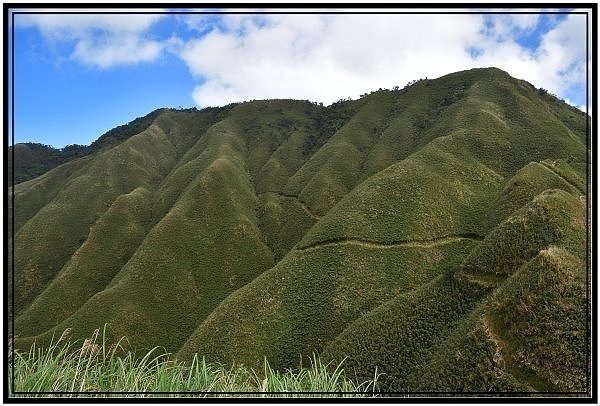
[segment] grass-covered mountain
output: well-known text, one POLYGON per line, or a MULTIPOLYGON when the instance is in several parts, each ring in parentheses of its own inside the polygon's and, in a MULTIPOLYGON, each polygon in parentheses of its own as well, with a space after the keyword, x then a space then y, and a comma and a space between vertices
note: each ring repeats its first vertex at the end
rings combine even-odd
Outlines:
POLYGON ((157 116, 166 109, 158 109, 145 116, 137 118, 126 124, 115 127, 101 136, 89 146, 75 144, 66 146, 62 148, 55 148, 51 146, 38 143, 19 143, 8 147, 7 153, 8 183, 12 185, 14 168, 14 183, 17 184, 35 178, 56 167, 71 160, 96 153, 102 150, 118 144, 148 128, 157 116))
POLYGON ((160 110, 143 130, 86 156, 71 160, 14 188, 14 268, 8 270, 17 348, 45 342, 69 327, 75 336, 87 336, 106 323, 113 338, 127 337, 134 350, 161 346, 186 361, 198 353, 213 361, 261 367, 265 355, 272 366, 284 370, 318 351, 328 360, 343 363, 352 376, 369 379, 377 366, 382 389, 393 391, 537 391, 588 392, 588 287, 586 115, 502 70, 491 68, 459 72, 433 80, 421 80, 403 89, 377 91, 353 101, 342 101, 326 107, 305 101, 283 100, 256 101, 197 111, 160 110))

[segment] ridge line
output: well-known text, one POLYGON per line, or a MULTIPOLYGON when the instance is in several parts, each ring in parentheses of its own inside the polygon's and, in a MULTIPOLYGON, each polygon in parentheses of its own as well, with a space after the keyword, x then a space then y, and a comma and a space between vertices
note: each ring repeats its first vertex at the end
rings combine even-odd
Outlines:
POLYGON ((522 367, 517 364, 513 359, 512 353, 510 348, 510 344, 506 339, 502 337, 499 330, 497 329, 490 313, 484 313, 481 320, 484 331, 488 337, 494 344, 496 347, 493 357, 493 361, 496 368, 500 369, 505 373, 511 376, 518 382, 524 384, 529 387, 534 391, 544 391, 546 388, 540 386, 539 382, 535 382, 535 379, 539 380, 542 379, 538 374, 533 373, 534 379, 529 378, 522 373, 522 367))
POLYGON ((309 207, 303 201, 302 202, 298 196, 290 194, 286 194, 282 192, 279 192, 267 191, 265 192, 257 193, 257 195, 267 194, 268 193, 275 194, 284 198, 288 198, 295 199, 306 212, 312 217, 317 220, 318 220, 323 217, 313 213, 309 207))
POLYGON ((542 165, 561 179, 569 185, 574 188, 579 192, 585 195, 585 192, 582 190, 576 185, 562 175, 558 172, 556 171, 554 167, 542 161, 538 162, 542 165))

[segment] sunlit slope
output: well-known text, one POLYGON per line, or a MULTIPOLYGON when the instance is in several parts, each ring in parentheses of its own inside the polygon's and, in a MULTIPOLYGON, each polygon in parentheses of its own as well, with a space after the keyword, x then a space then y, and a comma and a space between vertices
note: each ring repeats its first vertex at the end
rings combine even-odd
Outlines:
POLYGON ((378 173, 359 185, 329 212, 327 216, 308 232, 299 245, 303 247, 325 242, 348 238, 381 242, 427 240, 455 235, 485 235, 481 223, 485 210, 494 198, 502 183, 503 178, 483 164, 464 154, 453 153, 442 147, 437 139, 418 152, 378 173))
MULTIPOLYGON (((532 160, 559 159, 581 162, 585 159, 585 146, 550 113, 533 114, 541 96, 501 71, 483 70, 469 73, 459 80, 460 74, 448 75, 463 85, 456 94, 451 93, 437 102, 442 104, 433 117, 442 120, 424 124, 432 139, 421 148, 363 181, 346 194, 310 229, 299 243, 275 267, 222 303, 194 334, 178 354, 184 359, 197 351, 216 359, 255 364, 265 355, 278 367, 292 366, 293 355, 309 356, 310 351, 321 351, 358 315, 372 310, 396 293, 408 292, 466 260, 484 238, 503 220, 502 216, 490 221, 490 213, 508 208, 498 208, 498 202, 512 177, 532 160), (406 253, 408 247, 419 257, 415 262, 403 256, 389 262, 378 262, 394 253, 406 253), (355 292, 344 297, 345 310, 341 311, 333 292, 355 292), (463 244, 457 251, 447 251, 449 243, 463 244), (235 337, 230 340, 216 340, 215 334, 235 337), (271 298, 274 306, 261 307, 262 302, 271 298), (369 251, 370 259, 363 258, 364 249, 369 251), (424 258, 437 258, 433 263, 424 258), (368 281, 361 278, 367 273, 368 281)), ((578 195, 578 189, 551 171, 547 171, 531 193, 536 194, 548 187, 561 187, 578 195)), ((326 149, 346 138, 352 120, 336 133, 312 159, 313 162, 326 149)), ((553 235, 545 236, 542 229, 529 230, 535 246, 538 238, 553 239, 553 235)), ((326 163, 314 168, 315 177, 337 157, 328 153, 326 163)), ((503 260, 512 261, 513 252, 499 254, 503 260)), ((297 178, 292 177, 285 190, 290 191, 297 178)), ((426 86, 423 80, 413 86, 426 86)))
MULTIPOLYGON (((482 70, 480 79, 466 87, 461 98, 443 111, 435 125, 435 131, 443 131, 424 147, 401 161, 368 179, 332 209, 329 216, 310 231, 300 244, 309 245, 322 240, 348 237, 372 239, 380 241, 429 237, 462 232, 481 233, 494 225, 483 214, 497 194, 497 187, 503 179, 512 177, 518 170, 531 161, 544 161, 545 168, 556 171, 565 160, 580 163, 585 161, 585 146, 549 112, 535 110, 539 96, 534 92, 522 89, 520 82, 494 70, 482 70), (413 211, 422 206, 427 210, 413 211)), ((582 181, 569 165, 570 183, 582 190, 582 181)), ((427 86, 420 81, 416 86, 427 86)))
POLYGON ((111 206, 93 225, 86 240, 77 250, 49 285, 15 321, 15 326, 21 335, 27 336, 42 333, 55 326, 80 308, 92 295, 104 289, 115 275, 129 259, 146 235, 151 218, 150 193, 147 189, 140 187, 127 194, 121 195, 113 202, 111 206))
POLYGON ((284 190, 287 194, 295 194, 317 213, 324 214, 342 197, 355 187, 362 170, 362 162, 367 152, 378 137, 387 115, 394 96, 389 91, 369 96, 351 106, 355 109, 352 116, 290 179, 284 190))
POLYGON ((497 224, 517 209, 527 203, 537 195, 547 189, 561 189, 574 194, 584 194, 585 186, 582 176, 577 173, 570 165, 560 160, 546 160, 538 162, 531 162, 518 171, 507 183, 487 214, 488 224, 492 225, 497 224), (560 165, 565 176, 561 175, 555 168, 560 165))
MULTIPOLYGON (((549 314, 555 311, 579 321, 580 293, 585 233, 581 215, 586 198, 584 114, 497 69, 475 69, 432 80, 420 80, 403 89, 383 90, 325 107, 306 101, 280 100, 254 101, 201 110, 160 110, 145 130, 15 187, 15 304, 16 348, 26 348, 35 340, 42 344, 67 327, 79 338, 108 323, 108 332, 115 340, 125 335, 133 349, 161 346, 185 360, 197 352, 211 360, 261 367, 265 355, 276 368, 292 367, 315 350, 338 362, 345 357, 356 373, 372 379, 374 365, 388 370, 382 381, 388 388, 423 388, 428 385, 418 377, 435 374, 432 368, 450 360, 449 350, 470 354, 460 368, 444 364, 447 380, 438 379, 440 387, 456 387, 455 377, 477 370, 494 342, 465 342, 468 331, 487 329, 483 315, 493 315, 495 334, 507 343, 503 350, 507 379, 490 383, 490 387, 566 388, 566 379, 581 383, 576 356, 561 371, 555 360, 579 350, 579 332, 568 345, 550 338, 543 345, 555 346, 554 361, 545 366, 516 355, 539 351, 506 316, 518 300, 508 294, 521 282, 532 297, 531 306, 555 328, 566 328, 549 314), (533 283, 535 273, 556 272, 568 279, 566 309, 542 308, 540 287, 533 283), (543 385, 516 376, 530 370, 543 385), (556 264, 545 268, 545 258, 556 258, 556 264), (550 377, 551 366, 560 372, 550 377)), ((469 387, 487 385, 473 379, 469 387)))
POLYGON ((444 274, 412 291, 396 296, 354 322, 331 342, 325 350, 323 355, 328 361, 345 359, 344 368, 359 377, 375 375, 375 371, 382 374, 380 384, 384 391, 408 391, 415 390, 406 385, 406 377, 418 370, 422 362, 435 354, 435 347, 445 340, 486 294, 486 290, 480 286, 463 279, 455 277, 456 268, 447 270, 444 274))
MULTIPOLYGON (((261 199, 256 195, 249 166, 250 156, 245 130, 239 123, 249 112, 234 109, 202 133, 196 133, 203 120, 190 114, 168 113, 158 117, 154 126, 162 129, 170 143, 171 166, 149 181, 126 169, 120 172, 121 177, 110 181, 142 184, 130 194, 143 190, 143 200, 135 203, 122 194, 115 202, 125 201, 119 207, 125 212, 115 217, 110 209, 96 222, 86 240, 72 256, 50 286, 16 320, 17 333, 21 336, 41 335, 39 339, 47 341, 52 334, 51 327, 62 328, 71 327, 79 335, 87 334, 99 325, 109 323, 116 338, 126 334, 136 348, 160 344, 174 351, 211 310, 231 292, 242 286, 273 265, 273 253, 265 244, 259 225, 261 199), (74 300, 64 303, 64 295, 75 295, 74 300), (52 317, 45 317, 45 310, 53 309, 52 317)), ((150 153, 141 154, 138 150, 129 151, 133 158, 150 157, 152 152, 161 150, 161 145, 147 130, 104 154, 114 154, 137 139, 147 141, 150 153)), ((284 222, 297 233, 294 221, 286 217, 297 215, 300 223, 314 221, 302 207, 294 208, 285 203, 286 213, 284 222)), ((276 108, 277 117, 257 119, 255 131, 261 132, 285 115, 285 109, 276 108)), ((266 150, 271 154, 281 146, 266 137, 266 150)), ((290 115, 288 124, 300 126, 298 116, 290 115)), ((310 103, 295 103, 302 113, 310 103)), ((32 338, 21 338, 21 343, 30 342, 32 338)), ((103 180, 96 177, 96 183, 101 184, 103 180)), ((299 118, 309 120, 306 115, 299 118)))
POLYGON ((586 354, 586 310, 585 267, 581 260, 562 248, 550 246, 525 264, 512 276, 454 332, 432 352, 436 354, 405 381, 404 386, 413 390, 498 391, 557 391, 562 392, 585 391, 588 360, 586 354))
MULTIPOLYGON (((24 207, 29 209, 22 211, 25 222, 14 235, 15 247, 15 312, 18 317, 29 303, 49 285, 62 270, 73 277, 80 287, 86 284, 84 296, 77 296, 78 287, 65 286, 75 297, 67 301, 61 295, 54 297, 55 304, 72 310, 74 305, 83 303, 89 295, 102 289, 127 261, 144 237, 152 221, 151 213, 139 208, 151 206, 151 192, 176 163, 181 145, 193 140, 198 119, 193 124, 193 128, 188 128, 189 114, 179 113, 175 122, 172 117, 173 113, 166 112, 144 131, 120 144, 97 154, 66 163, 33 180, 15 186, 16 215, 24 207), (136 195, 135 190, 146 190, 134 205, 128 196, 136 195), (90 284, 84 282, 95 273, 100 279, 90 284), (133 221, 129 230, 123 222, 133 221), (113 232, 115 241, 109 241, 113 232)), ((47 323, 55 323, 59 314, 45 317, 42 306, 40 314, 31 317, 42 319, 47 323)), ((26 331, 37 331, 45 325, 29 324, 26 331)), ((12 271, 8 275, 12 282, 12 271)))
POLYGON ((287 196, 282 194, 270 192, 259 194, 260 202, 260 208, 258 212, 259 220, 259 227, 262 233, 265 243, 272 251, 275 259, 279 260, 294 246, 319 219, 320 217, 316 215, 302 202, 294 196, 287 196))
POLYGON ((186 324, 193 327, 225 296, 225 292, 231 291, 249 281, 273 262, 270 252, 261 242, 253 209, 256 201, 241 158, 243 142, 233 133, 228 133, 224 123, 211 128, 205 137, 214 138, 213 143, 207 148, 203 168, 185 188, 164 217, 151 229, 133 255, 106 289, 95 295, 76 313, 62 325, 72 326, 77 330, 90 331, 108 321, 117 335, 126 335, 137 345, 161 344, 170 349, 177 343, 177 335, 187 335, 186 324))
POLYGON ((310 229, 304 239, 273 268, 249 285, 224 301, 190 338, 179 354, 183 359, 196 352, 218 359, 259 365, 264 355, 277 367, 292 367, 298 355, 307 356, 313 351, 320 351, 353 320, 398 294, 416 288, 439 275, 444 269, 459 265, 484 235, 479 224, 487 208, 501 188, 503 179, 482 165, 453 158, 432 147, 431 162, 438 163, 419 171, 417 159, 408 159, 394 165, 362 183, 310 229), (344 205, 348 200, 368 208, 353 211, 345 210, 344 205), (215 334, 232 336, 232 340, 217 340, 215 334), (397 169, 412 165, 411 172, 397 169), (349 233, 348 229, 361 230, 360 234, 349 233), (262 307, 266 297, 273 301, 262 307), (423 185, 427 192, 417 193, 423 185))
POLYGON ((274 267, 243 288, 231 295, 204 321, 179 352, 179 358, 188 359, 197 351, 212 359, 249 364, 259 367, 264 355, 277 367, 284 368, 294 366, 300 356, 307 357, 314 351, 320 351, 351 321, 395 295, 414 288, 437 276, 443 266, 456 265, 477 243, 465 238, 430 244, 402 244, 382 247, 353 242, 291 251, 274 267))
POLYGON ((503 221, 469 255, 460 267, 418 290, 396 297, 355 322, 332 342, 324 353, 327 359, 339 360, 347 357, 345 366, 360 376, 372 376, 376 366, 383 374, 382 383, 388 391, 533 391, 566 391, 585 390, 585 324, 584 207, 579 195, 553 189, 543 192, 503 221))
POLYGON ((52 200, 65 185, 74 174, 89 162, 89 158, 81 158, 62 165, 32 180, 15 185, 14 190, 9 188, 8 208, 12 211, 12 195, 14 192, 14 198, 17 203, 14 208, 14 222, 15 232, 18 232, 21 227, 42 208, 52 200))
POLYGON ((99 155, 86 166, 85 170, 72 177, 53 199, 42 208, 18 230, 14 237, 15 255, 15 313, 17 314, 35 298, 59 272, 80 245, 84 243, 94 223, 119 195, 128 193, 140 185, 155 185, 174 162, 175 156, 172 145, 163 130, 157 126, 152 126, 142 134, 133 137, 119 146, 99 155))
POLYGON ((578 195, 574 195, 558 189, 549 189, 536 196, 529 205, 515 212, 506 220, 501 223, 487 235, 485 240, 466 259, 463 266, 465 272, 481 278, 501 278, 512 274, 524 263, 535 255, 542 249, 557 241, 561 241, 561 246, 576 254, 584 256, 585 227, 583 201, 578 195))
POLYGON ((126 124, 118 126, 106 132, 88 146, 74 144, 58 149, 51 146, 37 143, 18 143, 7 148, 7 166, 8 184, 12 186, 13 176, 15 185, 35 178, 61 165, 74 160, 92 155, 117 145, 147 129, 154 121, 156 117, 168 111, 168 109, 157 109, 142 117, 137 118, 126 124))

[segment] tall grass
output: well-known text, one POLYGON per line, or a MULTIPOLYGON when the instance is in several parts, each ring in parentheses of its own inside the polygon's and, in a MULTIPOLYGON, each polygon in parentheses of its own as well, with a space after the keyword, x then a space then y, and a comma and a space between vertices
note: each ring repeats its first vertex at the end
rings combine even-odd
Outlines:
POLYGON ((195 355, 190 364, 173 360, 170 354, 162 352, 156 347, 142 356, 136 356, 130 351, 125 351, 121 341, 109 346, 103 332, 96 330, 91 337, 82 341, 71 341, 68 330, 46 348, 32 346, 28 353, 24 353, 10 349, 8 374, 10 397, 96 397, 201 396, 205 397, 238 396, 259 397, 280 396, 376 396, 377 380, 377 370, 372 380, 358 384, 345 377, 341 363, 334 368, 321 362, 317 354, 311 357, 309 366, 295 370, 278 371, 273 369, 265 359, 263 371, 255 371, 242 365, 230 367, 215 363, 209 363, 202 357, 195 355))

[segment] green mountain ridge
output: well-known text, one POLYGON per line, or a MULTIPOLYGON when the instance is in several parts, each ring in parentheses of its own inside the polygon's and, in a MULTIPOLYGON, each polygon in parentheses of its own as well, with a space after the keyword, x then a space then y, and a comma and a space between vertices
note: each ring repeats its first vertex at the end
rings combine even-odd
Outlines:
POLYGON ((308 101, 282 100, 253 101, 199 111, 160 109, 88 155, 65 162, 40 176, 14 186, 14 265, 7 272, 15 293, 9 292, 17 348, 27 349, 34 342, 45 343, 68 327, 79 338, 106 324, 111 338, 126 336, 132 348, 141 350, 159 346, 187 361, 197 352, 211 360, 260 368, 265 356, 273 367, 286 370, 317 351, 360 378, 371 379, 376 367, 382 373, 381 388, 390 391, 588 391, 586 298, 587 156, 586 115, 496 68, 486 68, 454 73, 434 80, 420 80, 403 89, 383 90, 325 107, 308 101))
POLYGON ((146 129, 158 115, 166 109, 158 109, 145 116, 136 118, 127 124, 116 127, 101 136, 89 146, 75 144, 66 146, 62 148, 55 148, 51 146, 33 142, 19 143, 8 147, 7 155, 8 181, 12 183, 14 170, 14 183, 17 184, 35 178, 56 167, 72 160, 92 154, 115 145, 146 129))

